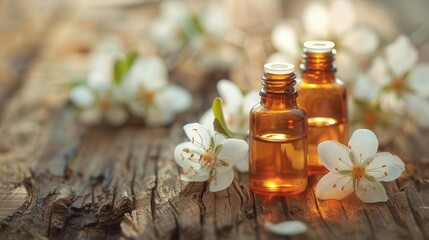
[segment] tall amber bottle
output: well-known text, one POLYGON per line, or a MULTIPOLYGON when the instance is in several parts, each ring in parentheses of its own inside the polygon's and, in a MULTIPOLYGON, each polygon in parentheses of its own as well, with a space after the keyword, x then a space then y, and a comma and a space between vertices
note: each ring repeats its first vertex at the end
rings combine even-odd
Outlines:
POLYGON ((257 194, 268 196, 285 196, 299 193, 305 190, 307 183, 307 124, 305 111, 298 106, 296 100, 297 94, 293 86, 296 84, 293 64, 283 63, 269 63, 264 65, 265 72, 262 78, 263 82, 263 87, 260 92, 261 99, 260 103, 253 107, 250 113, 250 127, 249 132, 250 136, 249 183, 250 189, 257 194))
POLYGON ((326 173, 327 169, 323 166, 318 157, 317 148, 318 144, 327 140, 336 140, 341 143, 347 144, 348 137, 347 90, 340 80, 335 77, 336 68, 333 63, 335 55, 334 43, 329 41, 308 41, 304 43, 304 48, 302 56, 302 62, 300 66, 302 75, 302 79, 298 85, 297 90, 300 96, 297 101, 306 111, 308 118, 308 166, 309 174, 319 174, 326 173))

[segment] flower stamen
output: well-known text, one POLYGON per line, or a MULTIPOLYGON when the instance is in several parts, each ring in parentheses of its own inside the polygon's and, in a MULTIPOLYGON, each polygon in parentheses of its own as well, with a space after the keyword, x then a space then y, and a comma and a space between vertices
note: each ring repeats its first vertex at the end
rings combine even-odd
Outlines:
POLYGON ((354 166, 351 172, 351 174, 353 178, 358 180, 358 181, 364 176, 365 172, 365 168, 359 165, 355 166, 354 166))

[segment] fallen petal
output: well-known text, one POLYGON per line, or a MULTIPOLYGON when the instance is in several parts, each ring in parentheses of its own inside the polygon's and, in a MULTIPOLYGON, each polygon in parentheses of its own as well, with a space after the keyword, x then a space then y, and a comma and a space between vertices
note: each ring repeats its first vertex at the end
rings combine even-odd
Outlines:
POLYGON ((273 223, 268 221, 264 224, 266 229, 276 234, 285 236, 301 234, 307 231, 308 231, 308 229, 307 225, 303 222, 295 220, 291 221, 286 221, 278 223, 273 223))

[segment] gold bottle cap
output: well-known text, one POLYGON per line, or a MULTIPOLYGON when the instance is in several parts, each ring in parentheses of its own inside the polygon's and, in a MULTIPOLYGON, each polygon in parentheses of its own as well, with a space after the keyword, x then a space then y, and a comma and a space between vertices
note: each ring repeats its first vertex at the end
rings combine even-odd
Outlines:
POLYGON ((293 64, 278 62, 274 62, 276 63, 267 63, 264 65, 264 69, 266 73, 273 74, 289 74, 294 72, 294 70, 295 66, 293 64))
POLYGON ((304 49, 308 51, 309 52, 319 53, 330 52, 334 49, 335 45, 335 43, 331 41, 306 41, 304 44, 304 49))

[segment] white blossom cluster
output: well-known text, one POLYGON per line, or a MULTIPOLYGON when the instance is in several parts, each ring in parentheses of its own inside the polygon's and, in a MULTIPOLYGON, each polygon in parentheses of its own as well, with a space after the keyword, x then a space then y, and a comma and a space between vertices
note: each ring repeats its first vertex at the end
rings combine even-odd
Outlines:
POLYGON ((70 95, 70 99, 76 110, 80 121, 85 124, 90 125, 95 125, 105 122, 112 125, 122 125, 129 119, 130 115, 134 115, 143 119, 145 124, 149 126, 165 125, 170 123, 174 120, 176 113, 183 112, 191 106, 192 102, 192 98, 189 92, 183 88, 169 83, 167 69, 162 59, 156 56, 148 57, 141 57, 136 54, 127 54, 123 53, 121 45, 116 42, 108 41, 99 45, 92 54, 90 58, 90 69, 86 80, 76 83, 71 90, 70 95))
MULTIPOLYGON (((396 132, 405 121, 410 122, 421 128, 429 128, 429 67, 429 63, 418 63, 418 52, 406 35, 400 35, 390 43, 383 47, 381 37, 388 38, 375 28, 374 23, 366 22, 358 17, 356 2, 345 0, 334 0, 329 2, 315 1, 310 1, 304 8, 301 21, 286 19, 275 25, 272 32, 271 39, 276 51, 268 57, 268 62, 284 61, 299 64, 301 60, 302 42, 309 40, 330 40, 336 43, 336 57, 335 64, 338 70, 337 75, 349 87, 349 113, 351 129, 368 128, 377 133, 381 144, 385 144, 392 140, 396 132)), ((382 24, 387 26, 389 21, 387 17, 382 24)))

